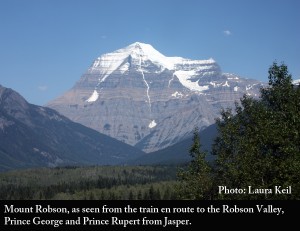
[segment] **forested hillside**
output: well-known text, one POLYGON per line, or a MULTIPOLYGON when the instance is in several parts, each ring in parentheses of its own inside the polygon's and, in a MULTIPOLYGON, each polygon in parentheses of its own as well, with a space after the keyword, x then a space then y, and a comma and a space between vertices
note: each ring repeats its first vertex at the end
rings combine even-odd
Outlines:
POLYGON ((96 166, 92 167, 75 167, 53 168, 47 168, 31 169, 19 171, 13 171, 0 174, 0 199, 68 199, 97 199, 101 200, 110 199, 175 199, 176 197, 174 189, 176 184, 176 167, 166 166, 133 166, 96 166))

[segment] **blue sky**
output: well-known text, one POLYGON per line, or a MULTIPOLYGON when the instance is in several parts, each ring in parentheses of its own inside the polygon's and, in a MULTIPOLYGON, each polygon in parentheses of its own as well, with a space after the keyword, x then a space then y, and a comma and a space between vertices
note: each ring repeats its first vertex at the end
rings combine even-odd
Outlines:
POLYGON ((267 81, 269 67, 275 60, 286 63, 294 79, 300 78, 300 0, 216 0, 212 1, 192 0, 45 0, 0 0, 0 84, 6 87, 12 88, 20 93, 31 103, 42 105, 55 98, 72 87, 92 63, 94 59, 103 54, 126 46, 137 41, 150 44, 166 56, 178 56, 194 59, 203 59, 214 58, 219 64, 224 72, 235 73, 244 77, 267 81))

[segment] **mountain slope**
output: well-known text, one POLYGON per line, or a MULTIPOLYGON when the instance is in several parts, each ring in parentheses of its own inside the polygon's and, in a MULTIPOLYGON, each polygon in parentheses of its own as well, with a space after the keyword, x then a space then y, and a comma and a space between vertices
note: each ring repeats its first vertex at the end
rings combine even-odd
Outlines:
POLYGON ((30 104, 16 92, 0 85, 0 171, 18 168, 24 168, 38 166, 51 166, 71 164, 117 164, 139 156, 144 153, 121 142, 99 133, 78 123, 75 123, 51 109, 30 104))
MULTIPOLYGON (((192 145, 192 136, 188 138, 173 145, 161 150, 151 153, 146 154, 130 162, 130 164, 142 165, 165 164, 174 164, 183 163, 191 160, 190 153, 189 155, 189 150, 192 145)), ((213 124, 202 130, 199 134, 201 145, 201 150, 207 152, 206 160, 212 160, 214 157, 210 153, 212 146, 213 142, 217 135, 217 131, 216 124, 213 124)))
POLYGON ((137 147, 147 152, 153 152, 170 146, 190 136, 195 126, 202 129, 214 123, 216 117, 220 116, 219 112, 221 108, 232 107, 245 93, 257 97, 262 83, 255 80, 245 79, 233 74, 222 73, 220 66, 213 59, 201 60, 194 60, 178 57, 167 57, 154 49, 151 45, 137 42, 126 47, 103 55, 96 59, 91 66, 70 91, 46 104, 69 118, 126 143, 137 147))

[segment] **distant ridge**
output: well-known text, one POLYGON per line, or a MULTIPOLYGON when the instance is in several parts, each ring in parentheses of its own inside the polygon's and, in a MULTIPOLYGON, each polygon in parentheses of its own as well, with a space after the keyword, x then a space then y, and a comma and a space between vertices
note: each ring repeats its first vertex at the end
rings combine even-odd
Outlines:
POLYGON ((130 146, 77 123, 75 123, 51 109, 30 104, 21 96, 16 92, 0 85, 0 171, 12 170, 13 169, 34 167, 68 165, 100 165, 125 163, 132 158, 135 158, 143 154, 143 152, 130 146))

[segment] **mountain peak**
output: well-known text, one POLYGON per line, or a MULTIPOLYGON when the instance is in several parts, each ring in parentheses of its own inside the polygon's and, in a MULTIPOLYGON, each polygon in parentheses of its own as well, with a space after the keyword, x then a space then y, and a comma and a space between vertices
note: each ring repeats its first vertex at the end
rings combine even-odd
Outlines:
POLYGON ((218 64, 212 59, 196 60, 179 57, 168 57, 158 51, 150 44, 135 42, 125 47, 103 55, 96 59, 94 63, 81 78, 72 89, 61 97, 47 104, 77 122, 84 124, 100 132, 149 152, 164 148, 175 143, 188 136, 195 126, 203 128, 213 123, 215 118, 219 117, 220 108, 227 108, 233 106, 235 101, 240 99, 245 94, 255 96, 259 93, 260 83, 256 81, 246 80, 231 74, 223 74, 218 64))
POLYGON ((118 52, 119 51, 127 53, 132 57, 138 59, 142 62, 148 60, 159 66, 162 66, 163 68, 172 69, 174 68, 174 62, 167 57, 162 54, 153 47, 152 45, 144 43, 138 42, 136 42, 122 49, 116 51, 118 52))
POLYGON ((25 107, 27 110, 28 106, 28 102, 18 93, 11 89, 0 85, 0 110, 1 108, 3 109, 8 107, 13 108, 12 112, 16 112, 23 111, 25 107))
POLYGON ((101 81, 102 83, 106 78, 106 77, 116 70, 119 69, 123 73, 128 70, 129 66, 127 62, 129 60, 134 60, 136 64, 140 67, 146 62, 149 61, 161 68, 162 70, 166 68, 170 70, 174 70, 174 62, 179 60, 175 57, 170 58, 165 56, 155 49, 149 44, 138 42, 129 45, 125 47, 112 52, 104 54, 97 58, 94 62, 90 69, 90 71, 94 73, 98 73, 102 76, 101 81))
POLYGON ((130 52, 135 52, 143 54, 149 56, 157 56, 155 55, 163 56, 162 54, 155 49, 152 45, 144 43, 138 42, 134 42, 136 43, 131 44, 124 48, 122 49, 127 50, 130 52))
POLYGON ((152 46, 152 45, 140 42, 135 42, 127 46, 129 48, 146 49, 149 48, 154 49, 152 46))
POLYGON ((97 58, 94 62, 90 69, 92 72, 94 71, 103 75, 103 82, 107 76, 117 69, 118 69, 124 72, 129 69, 127 64, 123 68, 119 68, 125 64, 128 58, 135 60, 140 67, 147 61, 151 62, 162 70, 166 69, 170 70, 174 70, 180 68, 185 67, 199 65, 197 66, 213 65, 217 63, 212 58, 205 60, 193 60, 180 57, 168 57, 164 55, 155 49, 152 45, 140 42, 135 42, 125 47, 112 52, 104 54, 97 58))

